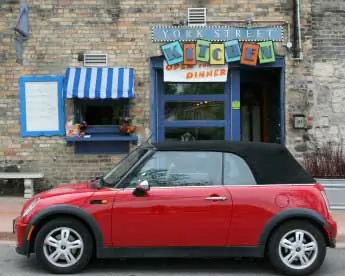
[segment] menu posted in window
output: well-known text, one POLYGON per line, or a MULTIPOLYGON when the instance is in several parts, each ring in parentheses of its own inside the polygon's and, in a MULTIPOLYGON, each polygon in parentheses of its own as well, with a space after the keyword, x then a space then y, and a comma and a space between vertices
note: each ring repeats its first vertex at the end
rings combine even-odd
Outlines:
POLYGON ((63 77, 20 77, 20 91, 21 133, 22 136, 45 136, 64 135, 64 108, 62 94, 62 85, 63 77))

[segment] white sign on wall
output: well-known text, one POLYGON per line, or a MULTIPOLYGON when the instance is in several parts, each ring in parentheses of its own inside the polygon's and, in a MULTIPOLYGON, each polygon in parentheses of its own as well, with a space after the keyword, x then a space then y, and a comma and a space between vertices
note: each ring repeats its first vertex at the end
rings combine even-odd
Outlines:
POLYGON ((195 65, 184 65, 182 64, 168 65, 164 59, 163 63, 164 69, 164 81, 167 82, 226 82, 228 73, 228 64, 220 65, 211 65, 207 63, 198 63, 195 65))
POLYGON ((43 136, 64 135, 65 132, 64 127, 64 109, 62 93, 62 89, 63 77, 56 76, 50 77, 20 77, 20 107, 21 117, 20 115, 21 133, 22 136, 43 136))

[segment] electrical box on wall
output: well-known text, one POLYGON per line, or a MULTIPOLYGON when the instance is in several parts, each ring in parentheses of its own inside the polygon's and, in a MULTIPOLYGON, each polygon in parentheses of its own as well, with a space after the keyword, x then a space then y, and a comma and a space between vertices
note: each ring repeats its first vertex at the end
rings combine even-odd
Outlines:
POLYGON ((294 114, 293 117, 293 122, 292 122, 294 130, 295 129, 305 129, 306 127, 306 116, 302 114, 294 114))
POLYGON ((321 116, 319 122, 320 120, 320 126, 324 128, 328 128, 329 126, 329 117, 325 115, 326 116, 321 116))

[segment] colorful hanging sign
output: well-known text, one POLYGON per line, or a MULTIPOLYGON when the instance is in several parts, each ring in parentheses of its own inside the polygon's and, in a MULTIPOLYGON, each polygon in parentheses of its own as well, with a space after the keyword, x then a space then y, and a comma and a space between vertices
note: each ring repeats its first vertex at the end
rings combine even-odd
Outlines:
POLYGON ((265 42, 261 42, 257 44, 260 46, 259 57, 260 63, 268 63, 275 62, 275 55, 273 43, 272 41, 269 41, 265 42))
POLYGON ((260 46, 257 44, 244 43, 243 45, 241 58, 240 60, 241 64, 250 65, 255 66, 257 63, 259 51, 260 46))
POLYGON ((199 27, 177 26, 154 26, 152 29, 152 42, 169 42, 176 41, 187 42, 199 40, 204 40, 216 42, 223 42, 236 39, 240 41, 274 41, 279 42, 283 41, 284 35, 284 30, 282 26, 264 27, 244 27, 222 26, 205 26, 199 27))
POLYGON ((176 41, 161 46, 162 52, 168 65, 180 64, 181 63, 185 65, 193 65, 199 62, 208 63, 211 65, 223 65, 227 63, 240 61, 241 64, 255 66, 259 62, 260 64, 264 63, 275 62, 276 57, 275 56, 273 41, 269 41, 256 43, 243 43, 241 50, 241 48, 239 40, 231 40, 224 43, 213 43, 203 40, 198 40, 194 43, 190 42, 182 44, 180 42, 176 41))

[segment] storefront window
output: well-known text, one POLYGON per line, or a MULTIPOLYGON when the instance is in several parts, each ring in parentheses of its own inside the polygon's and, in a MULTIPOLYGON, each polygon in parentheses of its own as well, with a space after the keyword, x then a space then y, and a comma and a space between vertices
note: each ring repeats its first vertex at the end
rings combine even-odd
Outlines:
POLYGON ((63 91, 64 98, 73 100, 74 114, 68 116, 66 124, 66 139, 70 145, 75 145, 75 154, 107 154, 124 153, 128 152, 132 143, 135 144, 139 138, 135 134, 136 126, 131 126, 130 105, 130 100, 135 97, 134 88, 134 68, 112 67, 78 67, 66 69, 63 91))
POLYGON ((165 102, 165 120, 171 121, 180 120, 224 120, 224 103, 222 102, 196 101, 198 102, 165 102))
POLYGON ((128 111, 129 99, 118 99, 114 100, 108 99, 101 100, 97 99, 92 100, 86 99, 75 99, 76 115, 76 120, 78 124, 84 121, 90 126, 95 125, 103 126, 108 125, 120 125, 120 117, 127 116, 128 111))
POLYGON ((165 140, 168 141, 177 141, 206 140, 224 140, 225 136, 224 127, 214 127, 192 128, 174 128, 166 127, 165 130, 165 140))

